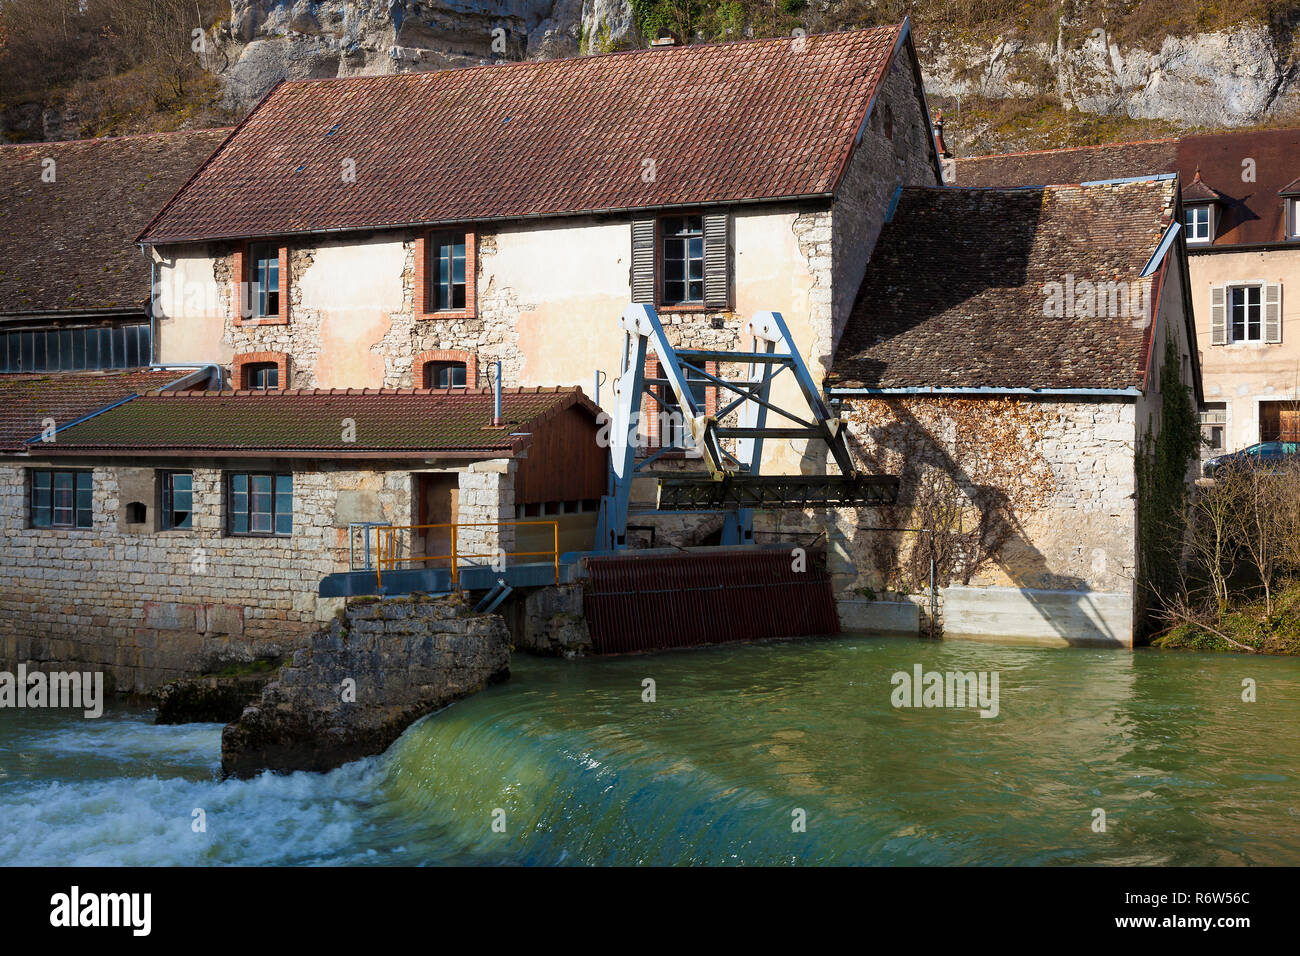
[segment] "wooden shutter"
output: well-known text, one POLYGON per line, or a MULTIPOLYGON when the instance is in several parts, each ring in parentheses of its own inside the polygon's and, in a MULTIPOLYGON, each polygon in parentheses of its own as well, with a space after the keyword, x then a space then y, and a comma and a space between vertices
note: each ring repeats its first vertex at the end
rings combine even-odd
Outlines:
POLYGON ((631 227, 631 298, 633 302, 654 304, 655 299, 655 252, 656 224, 654 219, 632 221, 631 227))
POLYGON ((704 272, 704 303, 707 308, 726 309, 730 304, 730 292, 729 215, 715 215, 703 216, 704 272))
POLYGON ((1226 306, 1226 287, 1217 285, 1211 288, 1211 345, 1225 345, 1227 341, 1226 306))
POLYGON ((1277 283, 1265 283, 1263 291, 1264 333, 1266 343, 1280 343, 1282 334, 1281 321, 1281 285, 1277 283))

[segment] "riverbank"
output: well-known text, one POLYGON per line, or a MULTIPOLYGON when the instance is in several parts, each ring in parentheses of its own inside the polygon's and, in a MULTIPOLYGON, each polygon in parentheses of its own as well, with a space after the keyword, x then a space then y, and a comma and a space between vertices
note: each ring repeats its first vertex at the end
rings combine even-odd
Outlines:
POLYGON ((1300 582, 1292 582, 1274 597, 1272 613, 1268 612, 1263 599, 1239 603, 1223 615, 1219 622, 1211 624, 1181 623, 1154 639, 1151 646, 1163 649, 1191 650, 1207 652, 1255 653, 1279 656, 1300 656, 1300 582))

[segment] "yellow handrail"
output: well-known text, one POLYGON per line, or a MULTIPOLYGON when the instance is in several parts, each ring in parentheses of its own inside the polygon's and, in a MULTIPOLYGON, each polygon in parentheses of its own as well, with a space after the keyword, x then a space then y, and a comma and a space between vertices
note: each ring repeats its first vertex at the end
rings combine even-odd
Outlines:
MULTIPOLYGON (((382 587, 382 570, 402 562, 422 562, 451 559, 451 576, 453 587, 457 586, 459 581, 458 559, 463 558, 485 558, 539 556, 550 556, 553 562, 555 583, 559 583, 558 521, 512 521, 498 522, 449 523, 405 526, 387 525, 372 526, 376 534, 376 585, 382 587), (551 526, 553 534, 553 551, 508 552, 500 551, 488 554, 461 554, 458 547, 458 532, 459 528, 490 527, 499 529, 519 526, 551 526), (396 535, 399 531, 413 532, 450 528, 451 540, 451 553, 443 555, 426 555, 418 557, 398 558, 396 535)), ((372 528, 366 528, 367 535, 372 528)))

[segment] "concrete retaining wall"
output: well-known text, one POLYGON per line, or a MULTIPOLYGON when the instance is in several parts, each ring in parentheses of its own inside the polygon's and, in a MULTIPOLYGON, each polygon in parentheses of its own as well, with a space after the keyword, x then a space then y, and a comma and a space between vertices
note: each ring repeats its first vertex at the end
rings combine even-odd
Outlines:
POLYGON ((841 628, 847 631, 859 631, 876 634, 904 635, 914 637, 920 633, 921 623, 920 609, 917 604, 907 601, 877 601, 848 599, 837 602, 841 628))
POLYGON ((1132 648, 1133 598, 1132 593, 1045 590, 998 587, 959 587, 944 588, 944 638, 982 639, 1040 644, 1132 648))

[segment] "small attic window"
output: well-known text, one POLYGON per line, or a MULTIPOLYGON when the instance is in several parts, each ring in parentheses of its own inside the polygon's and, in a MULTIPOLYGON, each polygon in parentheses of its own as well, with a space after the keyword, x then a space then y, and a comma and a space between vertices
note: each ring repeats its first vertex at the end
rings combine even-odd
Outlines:
POLYGON ((329 129, 325 135, 328 137, 335 135, 339 130, 342 124, 336 123, 329 129))
POLYGON ((1214 215, 1212 205, 1207 203, 1189 205, 1185 206, 1185 214, 1186 238, 1189 243, 1209 243, 1213 238, 1213 223, 1214 215))
POLYGON ((1291 239, 1300 239, 1300 197, 1287 197, 1286 202, 1286 238, 1291 239))

